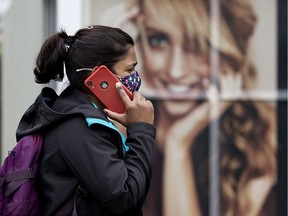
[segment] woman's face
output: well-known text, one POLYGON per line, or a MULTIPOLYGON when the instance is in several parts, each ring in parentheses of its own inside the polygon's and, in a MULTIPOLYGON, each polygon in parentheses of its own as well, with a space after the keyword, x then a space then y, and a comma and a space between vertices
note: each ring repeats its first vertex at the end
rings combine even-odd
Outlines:
POLYGON ((135 68, 137 64, 137 59, 135 50, 133 46, 131 46, 128 51, 126 56, 115 64, 113 67, 113 71, 119 76, 122 77, 126 77, 124 76, 130 75, 130 74, 135 72, 135 68))
POLYGON ((207 80, 208 72, 208 67, 207 58, 204 57, 197 48, 197 44, 190 45, 194 42, 186 35, 183 25, 181 26, 177 20, 172 18, 161 10, 157 12, 158 16, 157 17, 153 14, 149 13, 148 9, 145 9, 144 23, 142 27, 141 42, 141 49, 145 81, 154 89, 155 95, 165 95, 165 97, 170 99, 161 101, 163 107, 169 115, 174 116, 184 115, 194 109, 197 103, 194 98, 204 91, 203 81, 207 80))

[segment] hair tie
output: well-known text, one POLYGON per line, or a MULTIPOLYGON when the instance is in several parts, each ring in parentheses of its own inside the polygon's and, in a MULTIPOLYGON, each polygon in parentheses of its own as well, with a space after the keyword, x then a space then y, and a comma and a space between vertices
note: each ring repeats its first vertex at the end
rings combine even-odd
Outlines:
POLYGON ((67 53, 73 41, 74 37, 75 36, 68 36, 65 41, 65 45, 66 51, 67 53))
POLYGON ((68 36, 66 40, 65 39, 65 44, 69 46, 70 46, 73 41, 74 37, 75 36, 68 36))

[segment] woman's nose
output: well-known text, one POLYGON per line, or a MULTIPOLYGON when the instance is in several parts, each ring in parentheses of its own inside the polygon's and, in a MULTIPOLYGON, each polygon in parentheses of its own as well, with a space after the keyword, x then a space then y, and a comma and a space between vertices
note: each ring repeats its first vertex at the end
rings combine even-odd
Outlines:
MULTIPOLYGON (((185 73, 185 59, 181 47, 174 47, 173 52, 172 50, 171 56, 170 69, 168 69, 170 78, 172 78, 177 79, 182 77, 185 73)), ((169 66, 169 63, 168 64, 169 66)))
POLYGON ((186 79, 186 78, 191 80, 196 79, 200 77, 207 77, 209 68, 204 56, 201 56, 194 54, 189 53, 184 50, 180 47, 175 47, 172 52, 171 55, 171 60, 169 65, 169 63, 167 64, 171 67, 168 69, 168 77, 175 80, 186 79))

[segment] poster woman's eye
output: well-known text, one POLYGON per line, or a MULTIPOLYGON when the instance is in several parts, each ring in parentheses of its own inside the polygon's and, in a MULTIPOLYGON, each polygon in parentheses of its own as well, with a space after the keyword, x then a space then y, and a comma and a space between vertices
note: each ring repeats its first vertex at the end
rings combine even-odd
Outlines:
POLYGON ((168 46, 169 42, 169 41, 168 37, 164 34, 160 33, 156 33, 152 34, 148 34, 148 40, 149 46, 153 49, 162 49, 168 46))

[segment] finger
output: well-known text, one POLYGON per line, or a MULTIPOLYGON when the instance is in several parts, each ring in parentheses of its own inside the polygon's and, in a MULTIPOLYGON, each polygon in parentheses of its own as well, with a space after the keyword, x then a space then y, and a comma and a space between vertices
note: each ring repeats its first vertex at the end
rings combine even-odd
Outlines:
POLYGON ((208 89, 210 85, 210 80, 206 77, 205 77, 201 80, 202 84, 202 85, 204 89, 208 89))
POLYGON ((135 8, 130 9, 123 17, 118 20, 117 26, 121 26, 120 27, 125 23, 130 20, 131 20, 137 16, 139 14, 140 10, 138 7, 133 7, 135 8))
POLYGON ((221 98, 230 100, 231 99, 241 98, 243 93, 242 88, 243 83, 242 82, 242 77, 241 73, 236 73, 238 74, 231 74, 223 76, 220 80, 221 82, 221 98))
POLYGON ((141 101, 145 101, 146 103, 146 98, 143 96, 141 96, 140 99, 141 101))
POLYGON ((118 122, 119 122, 124 125, 124 123, 122 119, 123 119, 123 114, 120 114, 112 111, 108 109, 104 109, 103 112, 110 118, 118 122))
POLYGON ((139 14, 140 10, 138 7, 134 7, 129 10, 127 10, 126 6, 123 4, 119 4, 112 7, 111 7, 102 14, 100 21, 101 24, 116 27, 120 27, 122 28, 125 23, 133 19, 139 14))
POLYGON ((241 90, 242 86, 242 75, 239 73, 235 74, 228 74, 221 77, 220 81, 222 88, 222 90, 237 91, 241 90))
POLYGON ((136 90, 133 94, 133 100, 136 101, 146 101, 146 98, 143 96, 137 91, 136 90))
POLYGON ((150 105, 153 109, 154 111, 154 109, 153 105, 151 101, 146 99, 146 103, 147 103, 149 107, 150 105))
POLYGON ((219 93, 217 88, 216 85, 211 84, 208 88, 206 94, 207 94, 207 98, 210 103, 213 104, 217 103, 219 100, 219 93))
POLYGON ((238 91, 242 89, 242 74, 239 73, 235 75, 235 85, 237 91, 238 89, 238 91))
POLYGON ((150 51, 149 43, 148 41, 148 37, 145 27, 144 22, 144 18, 143 16, 139 16, 139 17, 136 21, 137 27, 138 25, 139 33, 141 36, 141 41, 143 48, 144 52, 149 53, 150 51))
POLYGON ((209 123, 215 121, 216 119, 221 117, 223 113, 227 110, 231 103, 230 101, 225 101, 220 103, 212 105, 210 102, 206 102, 200 105, 190 114, 182 118, 182 120, 178 122, 181 126, 181 132, 180 134, 178 130, 173 131, 173 135, 175 139, 179 139, 179 140, 183 139, 188 140, 193 140, 203 129, 209 125, 209 123), (193 122, 193 124, 191 127, 191 122, 193 122))
POLYGON ((119 82, 117 82, 116 85, 116 89, 122 100, 126 108, 126 105, 128 105, 130 101, 131 101, 129 97, 123 88, 121 83, 119 82))

